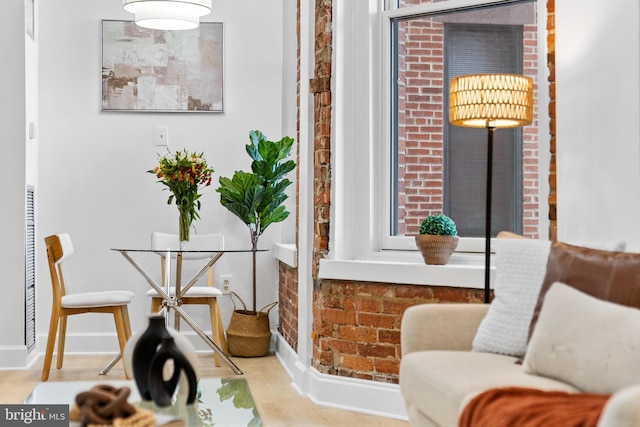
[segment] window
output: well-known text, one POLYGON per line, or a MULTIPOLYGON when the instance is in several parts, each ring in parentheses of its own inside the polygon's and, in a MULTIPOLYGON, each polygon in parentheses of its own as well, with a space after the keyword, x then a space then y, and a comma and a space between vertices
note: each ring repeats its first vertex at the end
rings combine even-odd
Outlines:
MULTIPOLYGON (((413 232, 406 229, 410 219, 415 224, 432 209, 447 212, 466 195, 450 198, 453 181, 463 188, 471 182, 480 181, 483 189, 486 182, 482 161, 478 161, 479 171, 469 161, 475 153, 486 153, 486 132, 481 129, 449 129, 447 116, 448 75, 463 74, 461 68, 485 60, 483 51, 491 50, 491 61, 517 68, 534 79, 534 123, 509 135, 507 129, 498 129, 494 138, 521 138, 498 158, 494 148, 494 175, 500 161, 511 185, 505 195, 512 199, 506 206, 520 212, 521 216, 505 215, 521 224, 522 233, 534 237, 547 226, 547 186, 549 133, 547 115, 548 96, 546 64, 537 60, 545 57, 545 28, 536 28, 536 18, 545 23, 547 10, 545 2, 504 0, 372 0, 334 2, 334 67, 332 79, 332 195, 329 254, 320 261, 318 277, 328 279, 482 288, 484 284, 484 258, 476 253, 457 253, 446 267, 426 266, 416 248, 413 232), (408 185, 407 171, 414 174, 422 173, 415 188, 408 185), (470 48, 467 40, 475 41, 481 35, 480 52, 470 48), (406 169, 415 160, 416 170, 406 169), (508 53, 493 52, 509 47, 508 53), (451 134, 461 130, 472 134, 451 134), (544 89, 537 92, 539 81, 544 89), (539 186, 538 176, 545 177, 539 186), (474 147, 475 140, 481 148, 474 147)), ((468 233, 459 240, 458 252, 484 252, 484 237, 470 237, 468 233)), ((484 221, 484 191, 478 190, 480 202, 471 202, 471 220, 476 216, 484 221)))
MULTIPOLYGON (((384 249, 415 249, 412 236, 417 234, 421 220, 429 214, 444 212, 456 221, 461 239, 460 250, 476 250, 471 238, 484 236, 487 131, 450 126, 448 122, 448 104, 449 80, 460 75, 478 73, 510 73, 527 75, 538 81, 538 47, 536 17, 536 3, 532 1, 506 2, 500 5, 485 5, 479 0, 466 8, 447 9, 452 1, 394 0, 386 14, 388 18, 390 67, 389 75, 388 180, 388 193, 382 243, 384 249)), ((538 136, 536 110, 533 124, 524 128, 500 129, 494 134, 492 236, 501 230, 508 230, 534 237, 538 236, 538 136)))

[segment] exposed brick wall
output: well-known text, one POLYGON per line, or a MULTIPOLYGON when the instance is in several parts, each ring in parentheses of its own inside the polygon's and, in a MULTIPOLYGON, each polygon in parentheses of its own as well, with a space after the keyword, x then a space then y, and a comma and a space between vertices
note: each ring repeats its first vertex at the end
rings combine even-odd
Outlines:
POLYGON ((316 0, 315 17, 315 64, 314 77, 310 83, 310 89, 314 96, 314 210, 313 277, 317 276, 319 261, 328 253, 329 245, 329 238, 331 191, 331 146, 332 96, 330 86, 332 71, 332 0, 316 0))
MULTIPOLYGON (((425 18, 401 23, 398 29, 399 82, 398 89, 398 235, 418 235, 420 223, 426 216, 443 212, 444 194, 444 125, 443 102, 445 98, 442 89, 444 78, 444 53, 445 48, 444 23, 425 18)), ((534 122, 524 129, 522 152, 523 199, 522 203, 523 221, 523 234, 532 238, 538 238, 538 142, 537 109, 535 109, 534 122)), ((523 29, 523 73, 537 81, 538 65, 538 46, 537 25, 525 25, 523 29)), ((537 84, 534 88, 534 100, 538 99, 537 84)))
POLYGON ((550 188, 549 197, 549 218, 550 222, 549 229, 549 240, 557 240, 557 218, 556 214, 557 210, 556 197, 556 108, 555 77, 555 0, 547 0, 547 11, 548 15, 547 24, 547 62, 549 70, 549 75, 548 79, 549 85, 549 95, 550 99, 549 103, 550 133, 550 151, 549 184, 550 188))
POLYGON ((313 337, 313 366, 321 373, 397 384, 401 356, 400 339, 400 328, 403 314, 408 307, 424 303, 450 303, 454 302, 479 303, 483 302, 483 290, 446 287, 432 287, 395 284, 325 280, 314 290, 313 337))
POLYGON ((427 215, 443 212, 443 188, 444 178, 443 155, 443 104, 444 96, 441 90, 444 78, 444 39, 442 22, 425 19, 416 22, 408 21, 401 23, 398 29, 399 50, 398 79, 398 179, 398 235, 413 235, 418 234, 420 223, 427 215))
POLYGON ((279 262, 279 302, 279 332, 287 343, 297 352, 298 346, 298 311, 299 307, 298 300, 298 270, 280 262, 279 262))

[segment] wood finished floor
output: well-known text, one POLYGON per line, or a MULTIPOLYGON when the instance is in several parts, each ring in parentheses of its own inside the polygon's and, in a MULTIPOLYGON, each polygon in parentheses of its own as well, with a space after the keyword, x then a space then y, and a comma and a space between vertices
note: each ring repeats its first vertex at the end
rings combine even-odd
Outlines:
MULTIPOLYGON (((299 395, 291 385, 290 378, 275 356, 268 356, 260 358, 233 358, 234 362, 239 366, 248 382, 264 426, 268 427, 291 426, 357 426, 408 427, 408 422, 315 405, 310 400, 299 395)), ((118 363, 107 376, 99 376, 98 371, 111 359, 110 355, 66 355, 63 368, 59 370, 55 369, 55 357, 52 366, 49 381, 104 381, 125 379, 122 364, 118 363)), ((23 404, 25 398, 40 381, 42 357, 31 368, 23 370, 0 371, 0 404, 23 404)), ((236 375, 229 368, 225 366, 215 368, 212 355, 200 355, 198 369, 200 377, 231 377, 236 375)))

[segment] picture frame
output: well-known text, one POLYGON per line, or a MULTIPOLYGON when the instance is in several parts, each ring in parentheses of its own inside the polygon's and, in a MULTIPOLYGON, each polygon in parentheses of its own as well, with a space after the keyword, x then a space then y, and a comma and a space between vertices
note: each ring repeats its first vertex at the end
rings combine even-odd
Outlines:
POLYGON ((101 110, 105 112, 114 111, 149 112, 223 112, 223 24, 219 22, 201 22, 197 29, 175 31, 146 29, 138 26, 132 21, 102 20, 102 93, 101 110))

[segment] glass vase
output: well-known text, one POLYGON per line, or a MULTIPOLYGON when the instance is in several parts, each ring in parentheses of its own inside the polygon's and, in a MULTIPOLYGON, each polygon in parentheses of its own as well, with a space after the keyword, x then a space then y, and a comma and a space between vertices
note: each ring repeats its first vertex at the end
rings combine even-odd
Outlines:
POLYGON ((187 212, 180 211, 179 220, 179 233, 180 249, 185 250, 187 247, 187 243, 189 241, 190 233, 190 227, 191 223, 189 213, 187 212))

